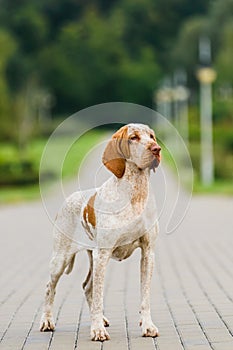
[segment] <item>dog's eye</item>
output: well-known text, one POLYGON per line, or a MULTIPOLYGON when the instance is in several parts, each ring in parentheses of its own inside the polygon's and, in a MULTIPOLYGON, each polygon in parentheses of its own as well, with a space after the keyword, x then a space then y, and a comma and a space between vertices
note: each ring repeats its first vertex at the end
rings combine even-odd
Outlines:
POLYGON ((150 138, 154 140, 155 140, 155 136, 152 134, 150 134, 150 138))
POLYGON ((139 137, 140 136, 134 135, 130 137, 130 140, 135 141, 139 141, 139 137))

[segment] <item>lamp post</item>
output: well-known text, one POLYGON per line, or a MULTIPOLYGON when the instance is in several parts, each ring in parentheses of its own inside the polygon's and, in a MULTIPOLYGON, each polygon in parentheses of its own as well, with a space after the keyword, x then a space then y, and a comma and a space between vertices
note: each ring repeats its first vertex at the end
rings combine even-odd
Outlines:
POLYGON ((171 81, 169 77, 165 77, 163 80, 161 85, 159 89, 155 92, 154 99, 158 109, 158 111, 170 121, 171 121, 172 115, 172 107, 173 93, 171 81))
POLYGON ((186 86, 187 80, 186 72, 182 69, 180 69, 175 71, 174 76, 174 85, 173 92, 174 108, 175 120, 175 124, 182 136, 186 144, 187 147, 188 145, 189 136, 188 115, 188 102, 190 94, 189 90, 186 86))
POLYGON ((213 183, 214 179, 214 167, 213 144, 212 117, 212 84, 216 78, 216 74, 215 70, 211 66, 211 46, 209 38, 205 37, 201 37, 199 41, 199 57, 201 65, 197 72, 197 77, 200 83, 200 113, 201 135, 201 178, 203 185, 209 186, 213 183))

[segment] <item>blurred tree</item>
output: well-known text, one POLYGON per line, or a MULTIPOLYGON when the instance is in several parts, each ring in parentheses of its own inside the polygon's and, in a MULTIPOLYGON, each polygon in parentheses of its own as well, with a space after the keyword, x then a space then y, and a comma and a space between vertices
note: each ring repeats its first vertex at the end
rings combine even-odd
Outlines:
MULTIPOLYGON (((198 51, 199 39, 203 34, 209 36, 211 39, 212 57, 213 64, 217 71, 218 78, 215 84, 219 87, 224 90, 224 86, 232 85, 233 81, 231 65, 233 54, 233 29, 232 25, 233 21, 233 0, 216 0, 210 4, 209 16, 204 16, 194 17, 185 21, 181 27, 172 51, 172 56, 175 68, 181 66, 185 68, 189 77, 189 84, 192 88, 196 88, 198 83, 195 77, 196 70, 198 65, 198 51)), ((220 118, 221 113, 219 113, 220 118)))
MULTIPOLYGON (((217 83, 216 81, 218 95, 215 104, 215 120, 220 121, 224 121, 233 122, 233 72, 232 68, 233 46, 233 22, 229 21, 223 26, 221 33, 221 42, 219 45, 219 49, 215 61, 215 66, 218 76, 217 83)), ((232 123, 230 127, 232 128, 232 123)), ((232 152, 233 146, 231 150, 232 152)))
POLYGON ((0 118, 1 124, 0 133, 0 137, 6 138, 11 135, 12 127, 13 117, 10 112, 11 101, 9 88, 6 77, 6 68, 9 60, 14 54, 16 50, 17 46, 15 41, 13 37, 7 31, 0 29, 0 47, 5 49, 1 50, 0 61, 0 118))
MULTIPOLYGON (((214 60, 219 51, 222 50, 222 43, 226 34, 224 33, 226 25, 233 22, 233 0, 216 0, 212 2, 211 1, 208 16, 197 16, 187 20, 183 22, 182 26, 180 28, 178 36, 174 46, 173 47, 173 54, 175 61, 176 66, 179 62, 187 68, 190 72, 190 67, 194 65, 198 58, 198 50, 197 52, 199 37, 204 34, 208 35, 211 39, 213 60, 214 60)), ((229 41, 229 46, 232 46, 229 41)))
POLYGON ((173 62, 174 67, 182 67, 186 70, 190 77, 194 77, 195 73, 198 63, 198 52, 199 38, 203 33, 207 33, 208 27, 208 23, 205 17, 194 17, 183 24, 181 28, 175 45, 174 45, 172 54, 173 62))
POLYGON ((25 5, 19 6, 20 2, 16 2, 15 7, 15 11, 12 10, 12 4, 4 7, 6 12, 11 14, 10 18, 7 24, 6 24, 17 42, 17 50, 14 55, 8 63, 7 72, 7 76, 11 90, 15 93, 19 90, 25 89, 25 82, 33 75, 37 72, 40 73, 42 67, 39 67, 37 58, 40 51, 43 46, 48 44, 47 38, 48 34, 48 24, 46 18, 38 9, 34 0, 32 2, 25 0, 21 2, 25 5))
POLYGON ((216 0, 210 3, 209 15, 208 17, 210 33, 211 34, 214 50, 217 51, 219 50, 221 45, 223 32, 224 30, 224 26, 228 23, 233 22, 233 0, 216 0))
POLYGON ((32 108, 35 99, 34 92, 39 88, 40 82, 39 77, 41 70, 38 64, 38 53, 47 42, 48 25, 45 18, 41 12, 37 2, 34 0, 30 1, 26 0, 7 2, 3 0, 0 15, 0 19, 16 42, 14 53, 8 57, 5 67, 5 82, 8 88, 8 100, 3 98, 8 106, 8 113, 4 112, 6 128, 8 137, 23 149, 27 142, 33 129, 36 117, 36 112, 34 107, 32 108), (12 121, 14 124, 14 128, 12 128, 12 121))
POLYGON ((144 45, 150 45, 156 53, 156 56, 160 65, 163 69, 165 71, 173 66, 171 60, 167 59, 174 44, 174 39, 179 31, 184 20, 197 14, 204 14, 207 10, 209 1, 195 0, 197 1, 187 0, 122 0, 117 3, 117 9, 121 11, 124 14, 126 26, 125 28, 124 39, 130 52, 135 55, 139 52, 144 45))
POLYGON ((232 22, 228 21, 224 26, 221 32, 221 42, 217 57, 216 58, 216 67, 218 74, 218 83, 220 84, 225 83, 229 83, 233 85, 233 72, 232 68, 233 50, 233 20, 232 22))
POLYGON ((20 11, 15 12, 11 20, 13 25, 11 27, 14 32, 15 37, 17 38, 20 44, 22 51, 26 54, 32 53, 38 51, 44 43, 47 37, 47 28, 48 26, 45 17, 41 13, 37 11, 37 9, 30 6, 20 8, 20 11))
POLYGON ((114 96, 117 71, 117 63, 120 59, 120 56, 124 54, 120 40, 120 30, 115 29, 114 25, 110 25, 108 20, 102 19, 94 10, 86 13, 78 23, 71 23, 63 27, 56 43, 52 46, 44 50, 41 55, 41 62, 48 62, 43 72, 45 72, 44 78, 49 85, 53 86, 57 99, 57 108, 64 111, 70 108, 76 109, 81 108, 90 104, 111 100, 114 96))
POLYGON ((54 93, 57 103, 55 113, 69 113, 79 108, 96 103, 114 100, 129 100, 151 106, 151 93, 161 70, 167 73, 167 69, 172 69, 173 65, 170 54, 176 36, 184 20, 195 14, 206 13, 209 1, 194 0, 88 0, 1 0, 0 17, 1 24, 17 42, 17 48, 14 54, 9 58, 5 71, 5 77, 11 93, 21 96, 32 76, 36 76, 38 84, 44 83, 54 93))
POLYGON ((45 77, 49 85, 52 85, 58 98, 58 108, 66 110, 71 106, 75 111, 77 108, 82 108, 94 103, 98 103, 116 100, 128 100, 140 103, 151 103, 151 98, 152 86, 156 83, 158 68, 153 50, 147 48, 135 59, 130 58, 125 47, 124 48, 122 37, 124 33, 124 20, 119 13, 115 13, 113 17, 107 18, 103 18, 94 10, 86 13, 78 23, 71 23, 63 28, 56 44, 42 53, 41 59, 48 62, 45 77), (53 61, 49 60, 53 56, 53 61), (151 92, 148 96, 148 90, 151 92))
POLYGON ((138 53, 138 56, 133 59, 129 57, 125 57, 120 66, 120 78, 118 84, 118 95, 120 100, 128 101, 133 103, 137 103, 149 106, 151 106, 152 99, 153 93, 156 87, 158 81, 161 76, 161 72, 156 59, 154 52, 151 47, 147 47, 143 46, 145 47, 138 53))

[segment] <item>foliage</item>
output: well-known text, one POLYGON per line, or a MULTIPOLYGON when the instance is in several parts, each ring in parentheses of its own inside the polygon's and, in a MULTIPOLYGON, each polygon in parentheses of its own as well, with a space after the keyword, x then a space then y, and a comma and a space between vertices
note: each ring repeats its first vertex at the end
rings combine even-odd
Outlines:
POLYGON ((219 84, 229 83, 233 86, 233 73, 232 68, 233 46, 233 15, 232 17, 232 22, 227 21, 227 23, 223 25, 222 34, 222 41, 221 41, 219 53, 216 60, 216 69, 218 73, 218 78, 219 84))
POLYGON ((216 84, 217 88, 223 84, 233 84, 233 78, 231 66, 233 51, 233 44, 232 46, 233 38, 233 0, 215 0, 210 5, 208 13, 208 16, 196 16, 183 22, 178 36, 176 44, 173 49, 173 55, 176 65, 180 65, 185 67, 189 75, 189 79, 191 79, 191 87, 194 83, 193 76, 195 75, 198 62, 198 50, 199 38, 202 36, 209 36, 211 40, 213 66, 216 68, 218 77, 216 84))
POLYGON ((85 14, 81 21, 77 23, 71 23, 63 27, 58 37, 58 41, 52 46, 46 49, 41 56, 42 61, 46 60, 48 63, 45 70, 45 78, 49 85, 53 86, 57 94, 57 102, 58 108, 66 110, 72 107, 74 111, 78 103, 79 108, 86 107, 92 102, 93 104, 114 99, 115 89, 117 78, 117 70, 115 66, 115 62, 119 62, 124 54, 120 41, 120 33, 106 21, 101 20, 94 11, 85 14), (53 61, 48 59, 53 56, 53 61))
MULTIPOLYGON (((41 131, 49 133, 44 129, 51 123, 46 119, 42 128, 41 123, 43 108, 49 116, 67 115, 87 106, 104 102, 117 101, 133 102, 151 107, 154 91, 159 85, 162 77, 173 73, 178 68, 183 67, 187 70, 192 106, 190 119, 196 123, 190 125, 191 147, 193 146, 194 161, 197 169, 199 165, 198 144, 200 140, 200 131, 197 125, 197 80, 195 76, 198 64, 198 42, 201 35, 207 35, 211 38, 213 53, 213 65, 216 69, 218 77, 215 84, 214 105, 214 123, 223 124, 228 128, 233 119, 233 75, 231 65, 233 54, 233 0, 119 0, 39 0, 2 0, 0 11, 0 44, 2 49, 0 55, 0 139, 13 142, 21 159, 17 169, 22 172, 24 158, 27 158, 27 150, 34 137, 38 137, 41 131)), ((215 135, 215 141, 221 143, 221 152, 215 156, 219 165, 221 162, 219 154, 227 156, 232 152, 230 137, 226 137, 226 142, 215 135)), ((222 170, 216 167, 216 173, 219 178, 228 177, 231 169, 223 166, 222 170)), ((9 172, 13 165, 7 165, 9 172)))
MULTIPOLYGON (((39 195, 39 186, 38 182, 39 178, 39 169, 41 157, 45 147, 47 139, 36 138, 30 142, 23 159, 21 159, 17 148, 10 143, 0 143, 0 202, 15 201, 26 199, 32 199, 39 195)), ((64 161, 62 172, 63 179, 67 179, 71 176, 75 176, 83 158, 87 151, 97 143, 101 139, 103 132, 95 130, 87 133, 80 138, 78 140, 71 148, 64 161)), ((54 156, 47 169, 43 169, 47 172, 46 178, 48 182, 55 177, 53 171, 52 173, 53 166, 52 162, 56 160, 57 155, 62 147, 70 141, 65 134, 57 140, 53 150, 54 156)))
POLYGON ((184 67, 190 78, 195 75, 198 64, 198 42, 199 38, 205 30, 206 26, 206 21, 205 17, 194 17, 183 24, 183 25, 178 36, 177 45, 174 46, 173 53, 174 63, 179 67, 184 67))
MULTIPOLYGON (((162 71, 166 69, 171 65, 168 58, 169 52, 176 34, 184 20, 194 14, 206 12, 208 1, 176 0, 116 0, 112 1, 100 0, 80 1, 66 0, 33 0, 13 1, 1 0, 0 19, 3 31, 9 38, 3 46, 7 48, 1 52, 1 56, 5 58, 4 72, 0 71, 0 95, 4 101, 5 107, 0 104, 0 118, 3 114, 9 120, 12 115, 17 118, 16 114, 23 114, 22 110, 15 112, 15 107, 10 110, 17 96, 25 93, 32 77, 37 84, 36 90, 48 90, 54 95, 54 110, 55 114, 70 113, 87 106, 102 102, 123 100, 151 106, 153 89, 157 86, 162 71), (11 42, 16 43, 14 50, 8 53, 8 48, 11 42)), ((17 135, 6 135, 0 131, 0 136, 5 137, 17 138, 17 135)), ((31 119, 36 119, 34 113, 31 119)))
POLYGON ((1 123, 0 134, 4 135, 8 135, 10 127, 9 123, 10 113, 10 103, 11 103, 9 91, 9 87, 7 83, 6 75, 6 71, 8 62, 15 52, 16 48, 16 43, 12 36, 7 31, 0 29, 0 46, 5 50, 1 50, 0 59, 0 117, 1 123))

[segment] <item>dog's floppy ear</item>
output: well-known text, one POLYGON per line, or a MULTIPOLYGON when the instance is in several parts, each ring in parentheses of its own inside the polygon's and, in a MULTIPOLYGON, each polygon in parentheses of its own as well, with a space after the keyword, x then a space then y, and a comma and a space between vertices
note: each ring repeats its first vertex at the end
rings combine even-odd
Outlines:
POLYGON ((125 160, 119 153, 117 149, 118 149, 118 140, 116 139, 111 139, 108 143, 105 149, 102 160, 107 169, 111 171, 116 177, 120 178, 124 175, 125 169, 125 160))
POLYGON ((128 130, 127 126, 125 126, 121 128, 112 136, 112 138, 108 143, 105 149, 102 160, 104 165, 117 177, 120 178, 124 175, 125 169, 125 165, 126 159, 130 157, 128 138, 128 130))

